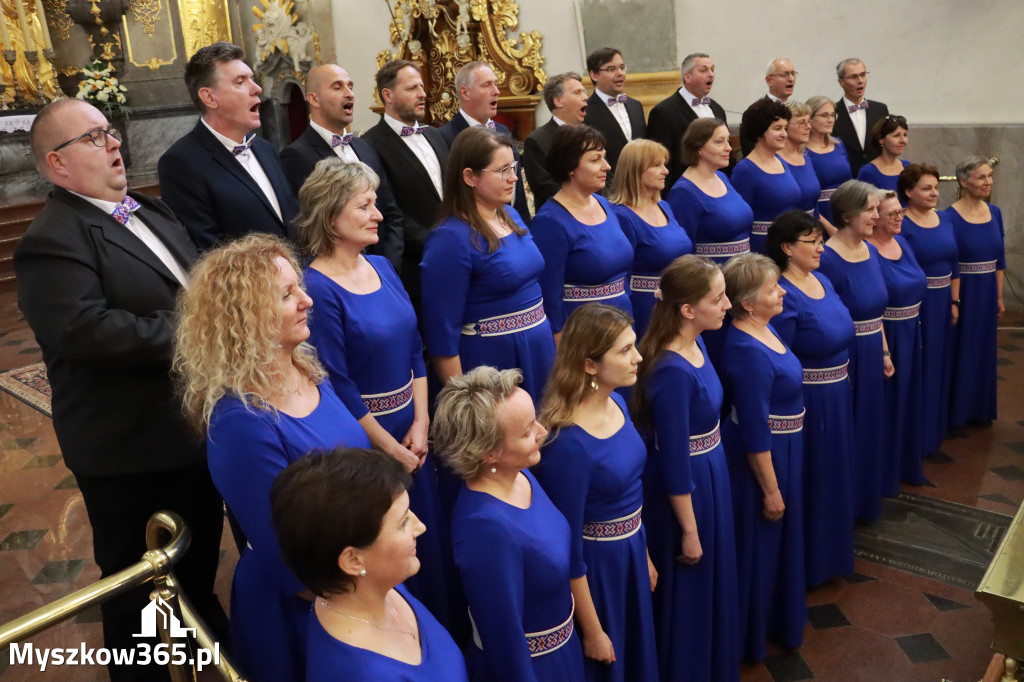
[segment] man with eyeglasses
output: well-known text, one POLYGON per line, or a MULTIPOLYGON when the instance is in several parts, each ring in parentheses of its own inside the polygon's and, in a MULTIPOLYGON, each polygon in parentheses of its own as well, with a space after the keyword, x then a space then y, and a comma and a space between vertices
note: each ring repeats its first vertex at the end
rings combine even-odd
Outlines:
POLYGON ((776 101, 786 103, 793 93, 798 73, 795 69, 791 61, 783 57, 772 59, 767 68, 765 79, 768 89, 767 98, 776 101))
POLYGON ((868 72, 863 62, 857 58, 849 58, 839 62, 836 68, 839 83, 845 95, 835 102, 836 120, 833 130, 833 135, 842 141, 846 149, 851 169, 852 176, 856 178, 861 167, 879 154, 867 146, 867 134, 877 122, 890 114, 885 103, 865 99, 865 94, 868 72))
POLYGON ((586 59, 589 76, 594 86, 594 91, 589 98, 584 123, 597 129, 604 135, 606 144, 606 160, 611 166, 603 193, 607 193, 613 186, 613 178, 618 159, 624 146, 630 141, 647 137, 647 129, 643 107, 639 101, 628 97, 625 93, 627 67, 620 51, 616 48, 604 47, 592 52, 586 59))
MULTIPOLYGON (((41 348, 52 393, 53 425, 65 464, 75 476, 92 529, 95 560, 104 578, 139 561, 146 550, 146 522, 153 512, 169 509, 183 517, 192 535, 190 550, 174 570, 183 588, 221 642, 228 636, 227 619, 213 591, 223 524, 223 503, 212 483, 206 463, 205 443, 186 426, 170 373, 176 298, 198 253, 185 230, 163 202, 128 190, 119 134, 98 109, 80 100, 63 98, 44 107, 34 120, 29 139, 37 170, 55 186, 14 252, 19 304, 41 348)), ((136 647, 140 612, 148 602, 148 588, 143 587, 102 604, 105 647, 117 649, 136 647)), ((109 671, 112 681, 168 679, 166 668, 110 664, 109 671)))

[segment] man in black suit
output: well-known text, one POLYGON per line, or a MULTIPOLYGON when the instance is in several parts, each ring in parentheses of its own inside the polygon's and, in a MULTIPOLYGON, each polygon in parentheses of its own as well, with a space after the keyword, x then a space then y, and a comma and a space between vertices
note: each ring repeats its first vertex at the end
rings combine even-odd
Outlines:
POLYGON ((221 42, 201 48, 189 60, 185 73, 186 88, 201 116, 194 129, 172 145, 158 161, 158 172, 163 198, 187 229, 197 248, 204 250, 220 242, 252 232, 264 232, 295 240, 291 222, 298 211, 297 203, 271 144, 250 131, 260 127, 259 109, 261 88, 253 79, 253 72, 244 62, 242 48, 221 42))
POLYGON ((846 148, 852 174, 855 179, 860 168, 878 154, 866 146, 867 137, 874 125, 890 113, 885 103, 864 99, 868 73, 863 62, 857 58, 848 58, 840 62, 836 69, 839 83, 844 92, 844 96, 835 102, 836 120, 832 134, 841 140, 846 148))
MULTIPOLYGON (((460 110, 450 121, 439 128, 450 149, 459 133, 471 126, 486 126, 511 137, 510 129, 492 118, 497 114, 500 91, 497 85, 497 77, 492 69, 485 62, 473 61, 462 66, 455 76, 455 87, 460 99, 460 110)), ((531 218, 522 180, 522 170, 519 152, 513 146, 513 154, 517 164, 516 172, 517 184, 515 190, 513 206, 528 226, 531 218)))
MULTIPOLYGON (((42 351, 52 392, 53 424, 64 461, 76 477, 92 528, 95 560, 104 578, 139 561, 146 550, 145 531, 149 515, 164 508, 182 516, 192 533, 191 547, 175 571, 183 588, 220 639, 227 635, 227 619, 213 592, 223 520, 222 503, 209 475, 203 439, 187 429, 170 375, 175 299, 197 254, 184 228, 161 201, 128 192, 119 136, 99 110, 81 100, 61 99, 43 108, 34 121, 29 137, 37 168, 55 187, 13 254, 18 286, 18 301, 42 351)), ((102 604, 104 637, 107 648, 134 648, 140 640, 132 636, 140 628, 140 612, 149 600, 145 586, 102 604)), ((167 679, 166 668, 109 665, 112 681, 167 679)))
POLYGON ((400 272, 403 247, 404 218, 396 203, 388 177, 378 156, 369 143, 347 132, 353 120, 354 106, 354 84, 346 70, 336 64, 325 64, 312 68, 306 78, 306 97, 310 110, 310 125, 301 136, 281 152, 280 159, 285 174, 296 196, 306 179, 320 160, 337 156, 346 162, 360 161, 371 167, 381 180, 376 192, 378 208, 384 218, 378 225, 379 242, 366 249, 368 253, 385 256, 400 272))
POLYGON ((713 60, 705 53, 694 53, 687 56, 681 64, 682 87, 653 108, 648 118, 648 138, 662 143, 670 151, 669 171, 663 196, 665 196, 687 167, 682 159, 682 138, 689 124, 698 118, 717 118, 726 123, 726 115, 722 106, 709 97, 715 78, 715 68, 713 60))
MULTIPOLYGON (((772 60, 767 66, 765 80, 768 87, 768 92, 762 99, 778 102, 785 104, 792 95, 795 85, 797 73, 789 59, 780 57, 772 60)), ((741 150, 744 157, 748 156, 756 145, 756 141, 746 139, 741 137, 741 150)))
POLYGON ((532 132, 525 141, 523 159, 525 174, 534 198, 535 213, 540 210, 544 202, 560 190, 562 186, 552 179, 546 167, 547 154, 555 130, 562 125, 577 125, 584 121, 588 105, 586 91, 582 83, 582 76, 572 71, 549 77, 543 86, 542 95, 546 105, 552 115, 549 121, 532 132))
POLYGON ((365 133, 364 137, 378 154, 392 185, 396 190, 396 201, 404 216, 404 246, 401 279, 418 313, 420 293, 420 276, 419 267, 427 234, 440 218, 440 209, 443 192, 443 177, 449 149, 437 129, 419 123, 426 110, 426 95, 419 69, 415 63, 405 60, 392 60, 380 68, 375 76, 378 93, 384 106, 384 113, 380 122, 365 133))
POLYGON ((614 48, 604 47, 594 51, 587 58, 588 73, 595 88, 588 101, 584 123, 597 129, 604 135, 606 143, 606 159, 612 168, 607 174, 606 191, 612 189, 615 168, 623 147, 631 140, 645 138, 647 134, 647 129, 643 107, 639 101, 626 96, 625 91, 627 67, 620 51, 614 48))

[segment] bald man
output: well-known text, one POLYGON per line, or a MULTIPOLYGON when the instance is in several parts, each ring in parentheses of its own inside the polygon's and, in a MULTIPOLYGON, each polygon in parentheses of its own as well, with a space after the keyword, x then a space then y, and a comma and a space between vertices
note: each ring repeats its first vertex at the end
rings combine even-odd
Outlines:
POLYGON ((354 117, 354 83, 346 70, 336 64, 325 64, 312 68, 307 77, 307 90, 306 97, 310 113, 310 124, 304 133, 280 153, 280 159, 286 176, 296 195, 319 160, 336 156, 347 162, 360 161, 371 167, 381 180, 377 191, 377 207, 384 217, 378 226, 379 242, 367 249, 368 253, 386 256, 399 272, 403 261, 404 218, 395 201, 389 179, 377 154, 369 144, 350 133, 349 129, 354 117))
POLYGON ((768 89, 767 98, 784 103, 792 96, 795 86, 797 73, 791 61, 785 58, 781 57, 773 60, 767 66, 765 79, 768 89))
MULTIPOLYGON (((55 186, 14 252, 19 304, 40 346, 52 390, 53 424, 65 464, 76 478, 92 528, 95 560, 104 578, 139 561, 146 550, 146 521, 155 511, 170 510, 182 516, 193 534, 189 551, 175 569, 179 582, 219 639, 227 637, 227 619, 213 592, 223 520, 222 502, 213 485, 206 464, 205 442, 186 427, 170 374, 176 295, 187 283, 187 270, 198 254, 186 231, 163 202, 128 191, 119 135, 99 110, 78 99, 61 99, 43 108, 35 119, 29 136, 37 170, 55 186)), ((149 602, 145 586, 102 604, 105 647, 136 648, 141 609, 149 602)), ((112 681, 168 679, 165 667, 109 665, 112 681)))

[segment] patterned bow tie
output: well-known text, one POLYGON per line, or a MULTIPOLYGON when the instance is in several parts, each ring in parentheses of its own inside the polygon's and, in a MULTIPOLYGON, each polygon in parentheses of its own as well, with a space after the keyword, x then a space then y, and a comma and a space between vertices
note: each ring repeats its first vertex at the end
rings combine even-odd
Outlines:
POLYGON ((868 109, 868 101, 865 99, 860 102, 860 104, 854 105, 848 105, 848 109, 849 113, 853 113, 861 109, 868 109))
POLYGON ((240 145, 238 145, 232 148, 232 155, 236 157, 250 150, 250 148, 255 138, 254 134, 249 137, 240 145))
POLYGON ((496 130, 496 125, 494 121, 493 120, 489 120, 484 124, 480 124, 490 129, 491 130, 496 130))
POLYGON ((628 98, 625 94, 621 94, 616 97, 609 97, 607 100, 607 105, 611 106, 617 103, 625 104, 628 100, 628 98))
POLYGON ((350 145, 351 141, 354 136, 352 133, 347 133, 344 135, 333 134, 331 140, 331 147, 335 148, 339 146, 346 146, 350 145))
POLYGON ((422 134, 426 126, 403 126, 400 133, 400 137, 405 137, 410 136, 416 134, 422 134))
POLYGON ((131 197, 126 195, 122 202, 118 203, 111 213, 113 218, 123 225, 127 225, 131 213, 140 208, 140 204, 131 197))
POLYGON ((704 105, 710 105, 710 97, 705 97, 701 98, 693 98, 690 106, 695 106, 703 104, 704 105))

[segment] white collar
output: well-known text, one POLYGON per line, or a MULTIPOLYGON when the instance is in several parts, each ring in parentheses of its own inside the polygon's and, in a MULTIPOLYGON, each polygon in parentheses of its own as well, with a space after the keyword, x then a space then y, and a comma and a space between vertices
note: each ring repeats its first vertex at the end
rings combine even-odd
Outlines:
POLYGON ((396 134, 401 135, 402 128, 411 127, 418 129, 427 127, 416 121, 413 126, 408 126, 385 113, 383 119, 386 123, 396 134))
POLYGON ((213 128, 206 122, 205 118, 200 118, 203 124, 228 151, 233 151, 235 147, 242 145, 249 136, 247 135, 240 141, 235 141, 220 133, 213 128))
POLYGON ((695 99, 701 99, 703 98, 698 98, 692 93, 684 85, 679 88, 680 95, 684 98, 687 104, 693 106, 691 102, 695 99))
MULTIPOLYGON (((844 94, 843 100, 849 113, 849 106, 855 106, 859 107, 859 103, 854 102, 847 98, 844 94)), ((866 101, 866 98, 862 98, 862 102, 866 101)))
POLYGON ((115 209, 122 202, 113 202, 92 197, 87 196, 67 189, 68 192, 77 196, 95 206, 108 215, 112 214, 115 209))
POLYGON ((562 126, 567 124, 552 113, 552 118, 556 123, 558 126, 562 126))
POLYGON ((608 106, 612 106, 612 104, 609 104, 609 100, 614 100, 614 103, 618 103, 617 96, 615 97, 606 93, 595 88, 595 92, 600 99, 608 106))
POLYGON ((309 122, 311 128, 315 131, 329 144, 330 144, 334 135, 339 134, 343 136, 348 133, 348 129, 346 128, 340 133, 336 133, 318 124, 311 119, 309 122))
POLYGON ((460 109, 460 112, 464 119, 468 122, 471 127, 476 126, 485 126, 491 119, 486 122, 481 123, 466 113, 464 110, 460 109))

